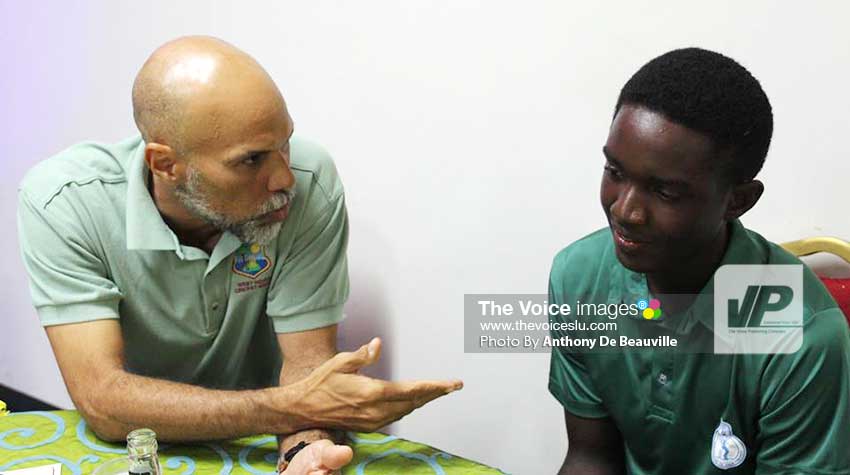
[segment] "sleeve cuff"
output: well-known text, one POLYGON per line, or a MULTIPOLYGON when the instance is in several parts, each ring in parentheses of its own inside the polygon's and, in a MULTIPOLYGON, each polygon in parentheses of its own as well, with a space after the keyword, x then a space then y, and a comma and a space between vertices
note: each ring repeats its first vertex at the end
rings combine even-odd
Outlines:
POLYGON ((57 325, 77 323, 97 320, 112 319, 119 319, 119 315, 118 308, 120 299, 102 301, 78 303, 54 306, 54 305, 42 306, 36 309, 41 323, 44 327, 57 325))
POLYGON ((343 305, 332 306, 288 316, 271 316, 275 333, 288 333, 304 331, 325 327, 338 323, 343 320, 344 316, 343 311, 343 305))
POLYGON ((597 404, 588 403, 576 401, 565 397, 563 391, 555 382, 550 380, 548 388, 550 392, 560 403, 566 411, 578 417, 596 419, 609 417, 607 411, 601 406, 597 404))

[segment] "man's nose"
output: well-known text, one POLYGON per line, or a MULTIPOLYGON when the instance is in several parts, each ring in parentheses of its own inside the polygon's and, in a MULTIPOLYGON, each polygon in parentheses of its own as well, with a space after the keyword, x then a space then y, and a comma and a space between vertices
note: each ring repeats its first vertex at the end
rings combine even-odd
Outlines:
POLYGON ((641 192, 634 186, 629 186, 624 188, 611 208, 611 212, 617 221, 624 224, 641 225, 646 224, 647 212, 642 200, 641 192))
POLYGON ((293 189, 295 185, 295 178, 290 168, 288 152, 277 151, 275 159, 271 160, 273 167, 268 180, 268 191, 275 193, 293 189))

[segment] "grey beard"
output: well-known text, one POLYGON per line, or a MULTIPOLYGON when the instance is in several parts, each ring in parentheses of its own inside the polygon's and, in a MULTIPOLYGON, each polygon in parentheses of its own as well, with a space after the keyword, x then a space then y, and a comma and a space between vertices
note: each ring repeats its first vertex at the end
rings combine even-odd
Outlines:
POLYGON ((178 185, 175 189, 175 194, 183 206, 191 213, 218 229, 229 232, 238 238, 242 243, 256 243, 262 245, 267 245, 277 236, 282 226, 283 222, 267 223, 262 222, 259 217, 282 207, 291 202, 295 195, 294 189, 277 193, 263 205, 254 217, 245 220, 235 221, 216 211, 210 206, 203 190, 203 179, 194 169, 189 168, 187 172, 187 179, 185 184, 178 185))

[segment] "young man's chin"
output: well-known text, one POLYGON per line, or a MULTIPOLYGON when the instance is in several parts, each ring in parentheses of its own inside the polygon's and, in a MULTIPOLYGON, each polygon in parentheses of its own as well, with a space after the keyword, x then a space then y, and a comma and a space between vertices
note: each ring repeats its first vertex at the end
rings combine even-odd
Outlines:
POLYGON ((655 263, 649 262, 645 255, 637 255, 624 252, 615 245, 615 253, 618 260, 623 266, 633 272, 645 274, 653 271, 657 267, 655 263))

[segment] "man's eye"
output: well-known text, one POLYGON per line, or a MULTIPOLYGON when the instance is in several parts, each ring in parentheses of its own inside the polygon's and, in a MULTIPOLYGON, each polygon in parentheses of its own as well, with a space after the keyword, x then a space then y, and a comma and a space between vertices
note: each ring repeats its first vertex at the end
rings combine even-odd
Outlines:
POLYGON ((676 201, 681 197, 676 193, 671 192, 659 187, 656 191, 657 195, 666 201, 676 201))
POLYGON ((618 170, 613 167, 609 166, 611 165, 606 165, 604 168, 604 172, 610 177, 614 180, 619 180, 623 177, 622 176, 618 170))
POLYGON ((262 155, 260 154, 253 154, 243 159, 241 163, 244 165, 253 166, 259 164, 262 159, 262 155))

